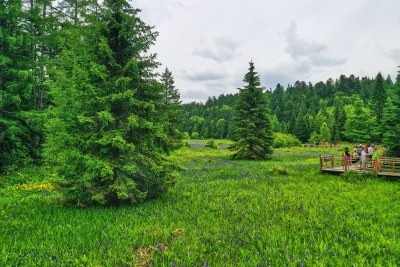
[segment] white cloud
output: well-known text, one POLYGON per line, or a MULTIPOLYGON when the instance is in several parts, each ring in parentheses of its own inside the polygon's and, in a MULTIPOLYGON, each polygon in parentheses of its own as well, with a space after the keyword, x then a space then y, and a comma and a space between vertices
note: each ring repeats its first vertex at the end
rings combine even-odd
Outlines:
POLYGON ((172 70, 176 85, 180 90, 183 101, 197 100, 205 102, 208 96, 217 96, 222 93, 235 93, 243 84, 242 79, 248 68, 248 62, 253 59, 264 87, 274 88, 278 82, 285 86, 299 80, 315 83, 330 78, 337 79, 340 74, 375 77, 379 71, 385 75, 389 74, 394 77, 400 61, 400 34, 400 25, 399 21, 400 0, 388 0, 383 3, 379 0, 341 0, 331 1, 307 0, 301 1, 283 0, 279 1, 269 0, 250 0, 246 1, 232 0, 136 0, 133 5, 143 10, 141 17, 146 22, 155 26, 160 33, 157 43, 152 50, 158 54, 158 60, 163 64, 162 69, 167 66, 172 70))
POLYGON ((226 37, 220 37, 210 42, 202 43, 200 48, 196 48, 193 52, 194 55, 214 60, 215 61, 223 62, 228 61, 234 59, 237 54, 237 50, 239 46, 239 43, 230 38, 226 37))

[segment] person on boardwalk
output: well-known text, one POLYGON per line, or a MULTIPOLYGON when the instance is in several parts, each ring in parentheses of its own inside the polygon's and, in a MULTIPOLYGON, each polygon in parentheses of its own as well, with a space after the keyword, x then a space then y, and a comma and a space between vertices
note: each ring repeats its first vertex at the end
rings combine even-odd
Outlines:
POLYGON ((374 147, 372 154, 372 164, 374 167, 376 171, 381 171, 380 161, 379 160, 380 156, 380 152, 377 149, 377 147, 374 147))
POLYGON ((358 155, 361 156, 361 152, 363 151, 363 147, 361 143, 358 148, 356 150, 358 155))
POLYGON ((351 155, 350 155, 348 147, 345 148, 345 153, 347 162, 347 166, 351 166, 352 165, 351 160, 351 155))
POLYGON ((352 163, 357 163, 359 161, 359 157, 356 150, 354 150, 352 154, 352 163))
POLYGON ((368 147, 368 156, 367 154, 368 164, 371 165, 372 165, 372 153, 374 150, 374 144, 373 144, 369 146, 368 147))
POLYGON ((368 149, 366 148, 364 148, 361 153, 361 161, 362 169, 360 170, 366 171, 367 169, 367 161, 368 149))

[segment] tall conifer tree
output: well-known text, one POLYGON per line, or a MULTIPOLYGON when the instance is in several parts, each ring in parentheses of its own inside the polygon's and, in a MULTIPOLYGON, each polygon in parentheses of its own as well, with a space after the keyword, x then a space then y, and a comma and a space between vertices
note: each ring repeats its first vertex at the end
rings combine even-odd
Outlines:
POLYGON ((383 130, 383 139, 382 141, 383 145, 389 149, 389 154, 394 155, 392 156, 400 157, 400 76, 397 76, 397 78, 393 88, 392 93, 388 99, 388 101, 385 106, 382 120, 383 130))
POLYGON ((309 139, 310 135, 309 127, 306 119, 306 115, 304 114, 304 110, 305 109, 301 108, 300 112, 297 117, 295 126, 294 131, 294 133, 296 136, 301 142, 305 142, 309 139))
POLYGON ((32 89, 34 82, 34 78, 32 72, 33 64, 30 41, 31 37, 29 33, 23 26, 26 21, 26 14, 22 9, 22 2, 19 0, 11 0, 9 1, 0 1, 0 169, 4 169, 11 165, 17 166, 31 162, 32 159, 39 157, 40 148, 39 150, 40 135, 35 129, 35 124, 29 118, 27 113, 35 108, 32 89))
POLYGON ((383 113, 383 109, 386 101, 386 97, 385 82, 381 74, 382 73, 378 73, 374 82, 372 94, 372 98, 370 101, 370 108, 373 113, 376 117, 378 124, 380 124, 383 113))
POLYGON ((236 151, 232 158, 241 159, 269 159, 273 153, 272 144, 273 138, 270 124, 268 102, 263 92, 258 74, 255 70, 254 64, 251 60, 250 64, 249 71, 245 76, 243 81, 247 84, 243 88, 239 88, 239 96, 235 107, 236 115, 234 122, 235 124, 235 132, 236 142, 233 147, 236 151))
POLYGON ((363 100, 358 97, 355 102, 353 107, 348 115, 345 125, 344 137, 348 140, 359 143, 364 143, 373 141, 373 134, 374 134, 373 130, 376 129, 376 124, 375 117, 371 116, 370 110, 364 108, 363 100))
POLYGON ((169 135, 170 145, 176 148, 180 147, 182 144, 180 140, 182 137, 182 133, 178 130, 181 126, 183 124, 181 107, 180 104, 181 103, 179 90, 175 87, 174 82, 174 78, 171 71, 166 67, 164 71, 161 76, 161 82, 163 86, 163 92, 164 112, 165 118, 164 122, 165 132, 169 135))
POLYGON ((175 84, 174 79, 171 71, 166 67, 164 72, 162 73, 161 77, 161 81, 164 87, 164 103, 168 105, 173 104, 179 104, 181 103, 179 90, 175 87, 174 82, 175 84))
POLYGON ((375 134, 377 138, 377 141, 380 142, 382 138, 382 131, 381 122, 383 114, 383 110, 385 105, 387 95, 386 93, 385 86, 385 82, 381 74, 382 73, 378 73, 374 82, 372 94, 372 97, 370 101, 370 108, 372 112, 372 113, 376 118, 377 124, 379 126, 375 129, 376 133, 375 134))
POLYGON ((112 204, 120 201, 135 203, 164 191, 174 182, 170 170, 170 165, 162 156, 171 148, 168 141, 169 137, 165 132, 163 124, 164 118, 163 89, 161 84, 154 79, 153 69, 158 66, 152 55, 146 54, 158 34, 138 17, 139 10, 133 8, 124 0, 105 0, 97 10, 96 16, 86 17, 85 30, 73 29, 65 32, 65 45, 51 73, 52 80, 51 91, 54 103, 48 113, 46 153, 47 162, 52 163, 60 178, 59 184, 66 197, 72 202, 89 204, 93 202, 104 204, 112 204))

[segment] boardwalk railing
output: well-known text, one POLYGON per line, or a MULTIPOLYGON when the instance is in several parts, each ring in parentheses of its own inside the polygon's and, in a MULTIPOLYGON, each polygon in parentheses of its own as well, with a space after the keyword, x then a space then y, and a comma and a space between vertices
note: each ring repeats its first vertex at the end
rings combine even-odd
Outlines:
POLYGON ((378 172, 387 173, 396 173, 400 175, 400 158, 393 158, 383 157, 376 162, 377 168, 377 174, 378 172))
POLYGON ((340 156, 332 154, 327 156, 319 156, 320 163, 319 165, 321 173, 326 172, 339 172, 337 173, 345 172, 349 170, 360 171, 358 172, 374 171, 377 175, 392 176, 400 176, 400 158, 379 157, 381 158, 374 160, 367 158, 365 162, 359 159, 355 163, 353 158, 350 162, 344 154, 340 156))
POLYGON ((322 156, 320 154, 320 163, 319 165, 321 173, 323 169, 334 169, 339 168, 339 169, 343 167, 343 171, 344 169, 344 167, 343 158, 340 157, 336 155, 336 157, 333 153, 332 155, 322 156))

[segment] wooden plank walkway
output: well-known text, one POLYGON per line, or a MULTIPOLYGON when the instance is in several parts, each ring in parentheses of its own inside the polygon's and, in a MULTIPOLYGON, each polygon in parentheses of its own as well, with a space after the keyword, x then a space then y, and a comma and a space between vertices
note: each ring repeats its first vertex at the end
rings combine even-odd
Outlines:
POLYGON ((374 171, 377 176, 381 176, 400 177, 400 159, 398 158, 381 157, 377 160, 373 161, 369 160, 365 170, 362 167, 361 160, 357 162, 350 165, 347 163, 347 159, 345 155, 339 156, 335 155, 323 156, 320 155, 320 173, 334 173, 338 174, 343 173, 349 170, 353 170, 361 173, 369 171, 374 171))

